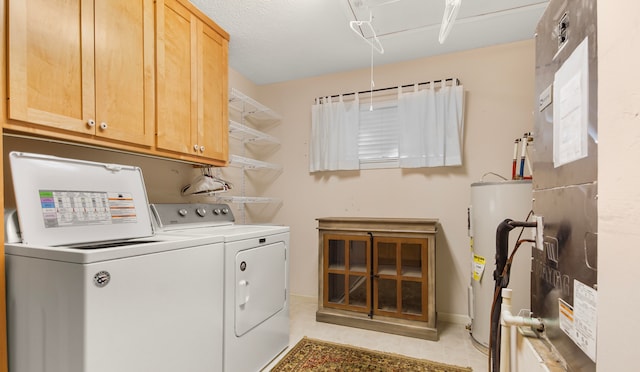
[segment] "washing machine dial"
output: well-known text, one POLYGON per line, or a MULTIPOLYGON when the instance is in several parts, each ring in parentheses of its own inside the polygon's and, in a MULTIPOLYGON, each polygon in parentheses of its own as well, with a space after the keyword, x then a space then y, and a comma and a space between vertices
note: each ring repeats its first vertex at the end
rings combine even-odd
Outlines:
POLYGON ((178 213, 180 216, 185 217, 188 213, 189 212, 185 209, 183 208, 179 210, 178 213))
POLYGON ((221 212, 222 211, 218 208, 214 209, 213 208, 213 212, 215 215, 219 215, 221 212))
POLYGON ((197 208, 196 210, 196 214, 201 217, 204 217, 206 214, 206 210, 203 208, 197 208))
POLYGON ((221 214, 227 214, 229 213, 229 209, 225 207, 226 208, 222 208, 221 212, 223 213, 221 214))

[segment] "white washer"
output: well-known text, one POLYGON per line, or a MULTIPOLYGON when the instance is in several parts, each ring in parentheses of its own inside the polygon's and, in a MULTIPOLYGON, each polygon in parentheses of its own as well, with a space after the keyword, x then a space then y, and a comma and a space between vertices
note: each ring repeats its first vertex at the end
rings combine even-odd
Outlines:
POLYGON ((269 225, 233 225, 233 215, 225 204, 156 204, 151 206, 156 217, 160 216, 160 230, 170 234, 185 234, 222 235, 225 241, 224 256, 224 370, 231 372, 258 372, 289 346, 289 287, 288 283, 289 227, 269 225), (173 216, 165 219, 168 223, 163 223, 163 215, 173 216))
MULTIPOLYGON (((9 361, 11 372, 61 372, 222 371, 223 315, 223 239, 219 237, 154 235, 141 173, 139 168, 88 162, 23 153, 10 153, 20 226, 10 225, 5 243, 9 361)), ((17 221, 9 214, 8 224, 17 221)))

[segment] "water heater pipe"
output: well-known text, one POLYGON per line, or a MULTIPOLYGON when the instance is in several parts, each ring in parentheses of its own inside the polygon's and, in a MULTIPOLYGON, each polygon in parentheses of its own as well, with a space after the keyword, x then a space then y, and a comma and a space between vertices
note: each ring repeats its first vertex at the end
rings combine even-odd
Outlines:
POLYGON ((501 350, 500 346, 501 342, 500 311, 497 310, 502 308, 502 301, 501 290, 509 285, 510 268, 513 257, 522 243, 529 240, 525 239, 519 240, 510 257, 508 252, 509 236, 510 231, 517 227, 537 227, 537 222, 526 222, 514 221, 510 219, 506 219, 499 224, 496 233, 496 269, 493 274, 495 282, 494 298, 491 309, 489 351, 488 365, 488 370, 492 372, 500 372, 501 350))
POLYGON ((512 290, 508 288, 502 288, 502 294, 501 317, 500 325, 501 323, 500 368, 500 372, 511 372, 511 360, 516 356, 511 354, 515 351, 515 339, 512 341, 512 326, 529 326, 541 332, 544 330, 544 325, 541 319, 537 318, 517 316, 512 315, 511 311, 512 309, 511 300, 512 290))

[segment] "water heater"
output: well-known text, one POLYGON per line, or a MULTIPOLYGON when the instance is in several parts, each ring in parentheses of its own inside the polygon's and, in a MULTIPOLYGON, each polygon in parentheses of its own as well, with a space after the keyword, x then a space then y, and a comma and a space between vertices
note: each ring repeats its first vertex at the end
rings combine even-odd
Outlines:
MULTIPOLYGON (((532 207, 532 185, 530 179, 498 182, 480 182, 471 184, 471 206, 469 210, 469 234, 472 239, 471 262, 472 275, 469 290, 469 315, 471 319, 471 337, 480 345, 487 349, 489 344, 491 309, 494 293, 495 284, 493 274, 495 267, 496 237, 496 229, 501 222, 508 218, 519 221, 525 221, 532 207)), ((521 245, 516 254, 512 265, 509 286, 513 291, 512 301, 514 313, 522 309, 530 309, 531 244, 526 243, 521 245)), ((509 243, 509 255, 512 252, 517 240, 519 233, 515 231, 510 234, 509 243)), ((522 238, 531 238, 531 231, 524 231, 522 238)))

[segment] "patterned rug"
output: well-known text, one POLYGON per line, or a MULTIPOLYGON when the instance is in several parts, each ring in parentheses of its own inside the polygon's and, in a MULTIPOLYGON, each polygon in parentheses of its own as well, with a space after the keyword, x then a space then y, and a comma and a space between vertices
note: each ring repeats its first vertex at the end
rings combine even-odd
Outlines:
POLYGON ((471 372, 472 368, 467 368, 403 356, 396 354, 386 353, 357 347, 338 344, 304 337, 270 370, 274 372, 305 371, 364 371, 397 372, 417 371, 430 372, 471 372))

